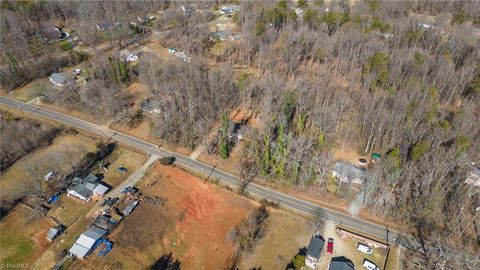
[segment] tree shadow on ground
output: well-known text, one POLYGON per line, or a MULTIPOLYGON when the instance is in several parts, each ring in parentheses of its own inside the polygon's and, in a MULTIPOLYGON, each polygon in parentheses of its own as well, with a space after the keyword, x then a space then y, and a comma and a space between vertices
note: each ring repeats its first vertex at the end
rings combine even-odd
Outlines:
POLYGON ((150 270, 180 270, 181 262, 177 259, 175 259, 172 252, 168 253, 170 254, 163 254, 150 268, 150 270))
POLYGON ((297 253, 292 259, 286 267, 285 269, 287 270, 290 269, 296 269, 294 264, 293 262, 294 258, 298 255, 305 256, 307 251, 307 248, 305 247, 303 247, 299 249, 297 253))

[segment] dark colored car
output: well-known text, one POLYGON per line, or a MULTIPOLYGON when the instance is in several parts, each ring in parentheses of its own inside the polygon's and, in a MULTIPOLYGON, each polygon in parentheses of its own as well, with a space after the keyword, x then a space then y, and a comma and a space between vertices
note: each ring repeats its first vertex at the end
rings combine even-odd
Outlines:
POLYGON ((102 207, 106 205, 110 200, 110 197, 103 199, 100 203, 99 205, 102 207))
POLYGON ((124 167, 119 167, 118 166, 117 171, 123 174, 126 174, 128 170, 124 167))
POLYGON ((109 206, 114 206, 119 200, 119 198, 117 197, 113 197, 115 198, 110 199, 107 204, 109 206))
POLYGON ((128 186, 124 188, 121 192, 121 194, 135 194, 137 191, 138 190, 134 187, 128 186))
POLYGON ((334 242, 333 238, 328 238, 327 248, 327 252, 331 254, 333 253, 334 243, 334 242))

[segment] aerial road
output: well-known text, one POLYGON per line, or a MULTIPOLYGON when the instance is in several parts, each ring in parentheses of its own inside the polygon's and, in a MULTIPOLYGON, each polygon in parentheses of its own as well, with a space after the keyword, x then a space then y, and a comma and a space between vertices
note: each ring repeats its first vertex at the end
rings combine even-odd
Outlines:
MULTIPOLYGON (((159 146, 123 133, 86 121, 70 116, 4 97, 0 97, 0 105, 19 109, 23 112, 27 112, 54 121, 96 134, 145 152, 151 155, 156 155, 160 157, 172 156, 175 157, 175 163, 205 176, 211 174, 211 178, 216 178, 224 184, 233 187, 238 186, 239 181, 238 177, 218 169, 210 165, 190 158, 181 154, 162 149, 159 146)), ((413 240, 412 237, 402 233, 368 221, 334 210, 319 206, 311 202, 291 196, 273 189, 254 183, 250 183, 246 189, 249 195, 261 199, 265 199, 277 203, 282 206, 304 214, 317 216, 377 237, 382 239, 386 239, 388 234, 389 242, 399 237, 406 239, 413 240)))

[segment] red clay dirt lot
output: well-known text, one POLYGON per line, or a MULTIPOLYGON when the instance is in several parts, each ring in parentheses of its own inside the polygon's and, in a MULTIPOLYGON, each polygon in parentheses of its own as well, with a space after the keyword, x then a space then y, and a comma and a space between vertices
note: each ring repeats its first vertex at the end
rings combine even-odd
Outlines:
POLYGON ((172 252, 175 258, 181 262, 181 269, 222 269, 233 254, 234 248, 228 239, 229 231, 255 208, 255 204, 247 199, 212 184, 203 184, 202 180, 178 168, 158 164, 153 167, 148 175, 140 182, 138 187, 144 196, 164 198, 166 202, 160 207, 142 201, 132 214, 126 217, 108 238, 113 241, 114 246, 111 252, 104 257, 98 256, 95 252, 83 262, 77 261, 71 269, 144 269, 155 263, 160 256, 172 252))

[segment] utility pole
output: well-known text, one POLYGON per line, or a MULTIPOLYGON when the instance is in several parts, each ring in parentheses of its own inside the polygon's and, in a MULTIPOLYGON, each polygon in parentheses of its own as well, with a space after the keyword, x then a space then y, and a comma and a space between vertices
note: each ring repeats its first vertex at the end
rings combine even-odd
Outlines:
POLYGON ((386 235, 387 249, 387 253, 386 255, 383 269, 386 269, 388 261, 391 248, 390 249, 389 238, 389 233, 388 224, 386 227, 386 235))
POLYGON ((387 224, 386 229, 386 240, 388 246, 389 244, 389 229, 387 224))
POLYGON ((20 105, 18 105, 18 107, 20 110, 23 116, 24 118, 25 116, 25 115, 20 105))
POLYGON ((212 168, 212 169, 209 174, 205 180, 204 184, 206 184, 207 183, 209 178, 213 172, 217 165, 215 164, 212 168))

